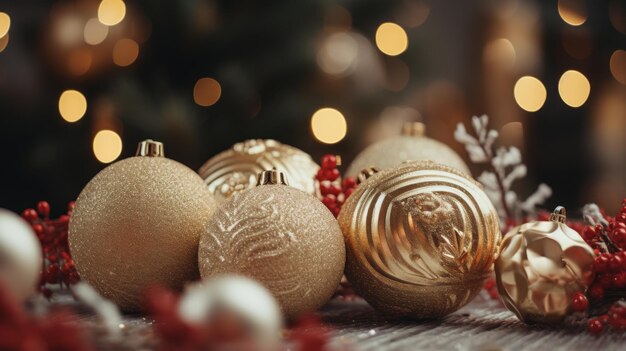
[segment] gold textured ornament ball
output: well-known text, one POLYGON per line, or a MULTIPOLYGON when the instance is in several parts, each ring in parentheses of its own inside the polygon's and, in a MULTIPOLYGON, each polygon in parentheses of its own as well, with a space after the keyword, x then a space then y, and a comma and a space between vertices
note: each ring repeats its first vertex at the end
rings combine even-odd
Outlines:
POLYGON ((345 248, 342 234, 336 220, 327 208, 316 198, 286 184, 284 174, 276 171, 265 171, 259 178, 260 185, 247 191, 236 194, 229 200, 223 203, 206 225, 201 236, 198 256, 200 271, 203 278, 223 273, 236 273, 255 279, 268 288, 278 301, 283 312, 290 317, 315 310, 323 305, 331 298, 341 279, 345 263, 345 248))
POLYGON ((478 183, 460 171, 428 161, 407 162, 397 167, 381 171, 368 177, 346 201, 339 215, 339 222, 345 238, 347 252, 346 275, 357 293, 379 311, 392 315, 422 319, 440 317, 455 311, 467 303, 481 290, 484 280, 490 275, 501 237, 498 214, 487 196, 478 183))
POLYGON ((18 215, 10 211, 0 208, 0 284, 7 288, 18 301, 22 302, 34 294, 40 278, 40 273, 42 266, 42 250, 38 238, 30 225, 18 215))
POLYGON ((414 122, 405 124, 402 135, 385 139, 369 146, 359 153, 346 171, 346 176, 356 177, 362 169, 369 167, 375 167, 381 169, 385 169, 397 166, 406 161, 421 161, 430 160, 454 168, 467 174, 471 174, 469 168, 458 154, 448 146, 436 140, 424 136, 424 132, 425 126, 421 123, 414 122))
POLYGON ((137 156, 114 163, 101 171, 83 189, 75 204, 69 225, 69 247, 80 277, 90 283, 103 295, 127 311, 139 310, 140 296, 146 286, 156 283, 180 290, 186 281, 198 279, 197 256, 199 232, 215 208, 215 201, 200 178, 194 171, 179 163, 163 156, 163 144, 149 140, 139 144, 137 156))
POLYGON ((294 147, 286 145, 274 140, 252 139, 235 144, 229 149, 218 154, 207 161, 198 172, 217 199, 222 200, 227 199, 235 193, 254 187, 259 173, 269 169, 276 169, 287 176, 291 186, 311 194, 315 194, 315 183, 314 179, 319 167, 308 154, 294 147))
POLYGON ((504 237, 499 257, 495 264, 497 286, 500 295, 507 308, 515 313, 519 319, 527 323, 553 323, 561 321, 568 313, 574 293, 584 293, 593 279, 593 265, 595 258, 594 250, 582 239, 578 233, 566 225, 565 209, 558 206, 548 221, 536 221, 524 224, 509 231, 504 237))

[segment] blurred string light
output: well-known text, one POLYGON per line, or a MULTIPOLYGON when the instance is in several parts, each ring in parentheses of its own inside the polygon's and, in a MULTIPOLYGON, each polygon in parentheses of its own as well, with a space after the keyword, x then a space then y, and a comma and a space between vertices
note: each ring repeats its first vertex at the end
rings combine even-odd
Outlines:
POLYGON ((375 40, 376 44, 380 51, 389 56, 397 56, 404 52, 408 46, 408 38, 406 33, 403 28, 394 23, 388 22, 380 25, 376 31, 375 40))
POLYGON ((109 27, 103 24, 96 18, 91 18, 93 19, 88 20, 85 26, 84 31, 84 39, 87 44, 93 45, 97 45, 101 43, 105 40, 107 36, 109 31, 109 27))
POLYGON ((112 56, 113 61, 117 66, 125 67, 130 65, 135 62, 138 57, 139 53, 139 47, 138 43, 131 39, 127 38, 124 38, 117 41, 113 49, 112 56))
POLYGON ((575 26, 579 26, 585 23, 587 19, 586 9, 585 5, 584 0, 558 0, 558 10, 559 14, 563 21, 570 25, 575 26))
POLYGON ((491 64, 496 64, 507 67, 513 67, 515 64, 516 56, 516 52, 514 47, 510 40, 504 38, 500 38, 489 42, 484 48, 483 57, 486 63, 491 64))
POLYGON ((69 72, 77 76, 83 75, 87 73, 91 67, 92 63, 92 54, 90 50, 85 48, 79 48, 73 50, 69 53, 68 60, 68 68, 69 72))
POLYGON ((95 136, 93 140, 93 150, 94 154, 98 161, 102 163, 108 163, 112 162, 117 159, 120 155, 122 151, 123 146, 122 141, 119 135, 115 132, 111 130, 100 130, 95 136))
POLYGON ((214 105, 221 97, 221 87, 218 81, 212 78, 206 77, 199 79, 196 83, 193 90, 193 94, 194 100, 198 105, 206 107, 214 105))
POLYGON ((3 12, 0 12, 0 37, 4 37, 9 31, 11 23, 11 20, 9 15, 3 12))
POLYGON ((77 121, 81 119, 86 112, 87 108, 87 101, 84 95, 80 92, 76 90, 65 90, 61 95, 59 99, 58 106, 61 117, 68 122, 72 123, 77 121))
POLYGON ((54 34, 57 41, 61 44, 65 46, 71 46, 78 45, 84 37, 84 21, 79 17, 75 15, 71 14, 67 14, 60 17, 54 29, 54 34))
POLYGON ((507 145, 512 145, 522 149, 524 144, 523 126, 521 122, 509 122, 502 126, 500 133, 500 143, 507 145))
POLYGON ((525 76, 518 79, 514 87, 514 96, 517 103, 521 108, 529 112, 534 112, 539 110, 544 105, 547 95, 546 89, 540 80, 531 76, 525 76))
POLYGON ((7 34, 0 38, 0 53, 3 52, 8 45, 9 41, 9 34, 7 34))
POLYGON ((559 80, 558 87, 559 94, 561 98, 568 106, 576 108, 582 106, 588 98, 590 93, 590 84, 587 78, 580 72, 573 70, 568 70, 563 74, 559 80))
POLYGON ((406 27, 413 28, 420 26, 425 23, 428 18, 430 13, 430 6, 423 1, 405 1, 399 6, 398 6, 394 12, 394 16, 399 23, 406 27))
POLYGON ((124 18, 126 14, 126 6, 123 0, 102 0, 98 8, 98 20, 103 24, 109 26, 113 26, 121 22, 124 18))
POLYGON ((626 35, 626 2, 623 0, 613 0, 609 5, 609 19, 614 28, 619 32, 626 35))
POLYGON ((619 82, 626 85, 626 51, 622 50, 617 50, 611 55, 610 62, 610 70, 614 78, 619 82))
POLYGON ((341 112, 333 108, 326 107, 318 110, 311 116, 311 128, 315 138, 321 142, 327 144, 334 144, 339 142, 346 136, 347 130, 347 123, 345 118, 341 112))
POLYGON ((317 54, 317 62, 321 69, 328 74, 335 75, 343 75, 350 72, 354 67, 357 60, 359 51, 357 41, 351 34, 344 32, 338 32, 330 35, 322 44, 320 49, 317 54))

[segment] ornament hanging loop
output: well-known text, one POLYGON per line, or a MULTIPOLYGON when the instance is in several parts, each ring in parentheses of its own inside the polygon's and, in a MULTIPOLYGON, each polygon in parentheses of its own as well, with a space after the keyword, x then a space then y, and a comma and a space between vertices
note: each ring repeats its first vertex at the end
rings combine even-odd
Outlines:
POLYGON ((364 169, 360 171, 357 177, 357 184, 360 184, 366 180, 373 175, 379 172, 381 170, 376 167, 372 166, 364 169))
POLYGON ((164 147, 163 143, 149 139, 148 139, 143 141, 138 144, 137 150, 135 156, 159 157, 165 157, 164 151, 164 147))
POLYGON ((406 122, 403 124, 402 131, 402 135, 405 136, 421 137, 425 135, 425 124, 421 122, 406 122))
POLYGON ((551 215, 550 214, 549 220, 553 222, 564 223, 566 223, 566 210, 565 208, 561 206, 557 206, 551 215))
POLYGON ((289 185, 287 178, 285 173, 279 171, 274 168, 271 170, 267 170, 262 172, 258 174, 257 179, 257 186, 266 185, 289 185))

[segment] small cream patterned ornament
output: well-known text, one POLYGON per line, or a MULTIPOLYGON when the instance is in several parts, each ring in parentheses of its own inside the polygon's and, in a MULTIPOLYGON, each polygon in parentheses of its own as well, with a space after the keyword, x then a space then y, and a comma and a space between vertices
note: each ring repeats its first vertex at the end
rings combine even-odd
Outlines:
POLYGON ((280 143, 274 140, 252 139, 233 145, 229 150, 223 151, 206 162, 198 172, 205 182, 210 190, 220 201, 228 198, 237 193, 256 186, 257 174, 269 169, 276 169, 285 174, 289 178, 291 186, 311 194, 315 194, 315 185, 314 178, 319 167, 308 154, 294 147, 280 143))
POLYGON ((592 248, 584 242, 578 233, 566 225, 565 209, 557 206, 549 221, 536 221, 524 224, 509 231, 504 238, 499 257, 495 263, 496 279, 499 293, 507 308, 514 312, 523 321, 529 323, 555 323, 563 319, 568 314, 573 295, 579 292, 583 294, 593 279, 593 266, 595 255, 592 248))
POLYGON ((458 154, 446 145, 438 141, 425 136, 425 127, 423 123, 415 122, 410 122, 404 125, 402 135, 400 135, 382 140, 369 146, 359 153, 346 171, 346 175, 353 177, 357 176, 359 172, 367 167, 376 167, 380 169, 385 169, 395 167, 406 161, 423 161, 430 160, 454 168, 467 174, 471 174, 469 168, 458 154))
POLYGON ((345 261, 345 248, 340 228, 330 211, 315 197, 288 185, 284 174, 274 170, 263 172, 258 179, 258 186, 234 195, 230 200, 224 202, 204 227, 200 240, 198 259, 201 276, 205 278, 224 273, 240 274, 256 280, 269 289, 278 301, 283 312, 290 317, 315 310, 327 302, 332 296, 342 277, 345 261))
POLYGON ((460 171, 428 161, 405 163, 399 166, 376 173, 369 169, 370 178, 360 177, 362 182, 355 192, 348 198, 338 218, 345 238, 347 252, 346 273, 356 292, 380 311, 400 316, 419 318, 436 318, 453 312, 467 303, 481 290, 483 282, 492 270, 501 236, 496 211, 478 183, 460 171))

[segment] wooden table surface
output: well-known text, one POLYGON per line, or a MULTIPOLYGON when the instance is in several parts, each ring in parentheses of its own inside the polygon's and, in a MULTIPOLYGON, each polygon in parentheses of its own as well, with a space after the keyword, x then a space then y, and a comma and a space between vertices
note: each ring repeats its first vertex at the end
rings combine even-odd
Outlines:
MULTIPOLYGON (((522 323, 498 301, 489 299, 484 291, 471 303, 462 309, 440 320, 420 321, 392 320, 378 314, 362 300, 350 302, 338 300, 332 301, 319 312, 326 324, 333 328, 331 346, 349 346, 348 349, 357 351, 444 350, 476 351, 481 350, 509 350, 513 351, 532 350, 590 350, 595 351, 626 350, 626 333, 607 332, 598 337, 593 336, 587 332, 584 324, 570 320, 558 327, 541 326, 539 325, 529 326, 522 323)), ((157 347, 152 330, 152 323, 150 319, 137 316, 124 316, 125 327, 121 335, 115 338, 96 333, 98 349, 105 350, 153 350, 157 347)), ((84 322, 97 328, 97 322, 93 315, 84 315, 84 322)))

